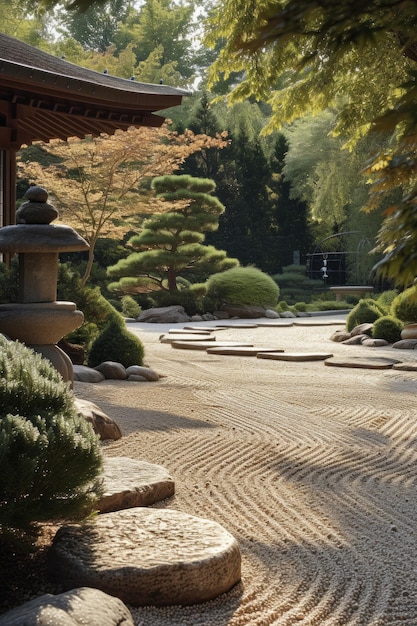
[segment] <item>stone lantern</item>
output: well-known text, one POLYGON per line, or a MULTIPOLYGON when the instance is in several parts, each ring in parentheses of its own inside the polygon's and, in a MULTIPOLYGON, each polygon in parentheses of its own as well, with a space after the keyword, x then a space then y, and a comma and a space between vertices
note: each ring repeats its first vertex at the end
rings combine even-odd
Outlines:
POLYGON ((84 316, 74 302, 57 301, 57 284, 59 252, 83 251, 88 249, 88 243, 70 227, 65 225, 52 225, 51 222, 59 215, 55 207, 47 202, 48 194, 43 188, 32 185, 25 194, 26 202, 22 204, 16 213, 17 224, 0 228, 0 253, 18 254, 19 268, 19 289, 18 302, 0 305, 0 332, 13 340, 18 340, 40 353, 49 360, 60 373, 65 381, 73 382, 73 369, 71 360, 56 344, 66 335, 83 324, 84 316))

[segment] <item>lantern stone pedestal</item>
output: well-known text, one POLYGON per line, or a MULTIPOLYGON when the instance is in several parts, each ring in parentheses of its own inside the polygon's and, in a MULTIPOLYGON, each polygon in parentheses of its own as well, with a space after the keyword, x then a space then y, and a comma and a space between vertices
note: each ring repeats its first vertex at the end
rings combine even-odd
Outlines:
POLYGON ((39 201, 38 198, 47 198, 46 191, 38 187, 31 187, 25 195, 29 200, 19 210, 16 215, 17 219, 23 223, 0 228, 0 253, 18 254, 19 266, 19 291, 18 302, 0 305, 0 332, 13 340, 19 340, 47 358, 61 374, 65 381, 73 382, 73 370, 71 360, 56 344, 63 337, 83 324, 84 316, 73 302, 57 301, 57 281, 59 252, 85 251, 89 247, 86 241, 67 225, 52 225, 46 222, 55 218, 57 214, 56 209, 45 201, 39 201))

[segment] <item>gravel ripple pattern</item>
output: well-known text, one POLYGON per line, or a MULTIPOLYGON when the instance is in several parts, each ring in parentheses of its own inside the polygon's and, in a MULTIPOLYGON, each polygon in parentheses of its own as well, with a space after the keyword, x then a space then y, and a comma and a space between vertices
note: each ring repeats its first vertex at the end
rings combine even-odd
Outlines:
MULTIPOLYGON (((148 365, 165 376, 153 383, 106 381, 94 386, 76 382, 75 393, 94 402, 117 421, 123 432, 123 439, 103 445, 108 456, 127 456, 163 465, 176 480, 176 495, 156 508, 169 507, 218 522, 236 537, 242 550, 242 582, 224 596, 197 606, 131 609, 137 626, 291 626, 297 624, 312 626, 415 626, 417 622, 417 436, 416 405, 417 371, 374 370, 325 367, 323 362, 282 362, 254 358, 207 354, 203 351, 175 350, 158 339, 167 328, 157 324, 132 324, 128 327, 144 341, 148 365)), ((230 328, 218 332, 218 340, 247 341, 259 346, 278 345, 289 351, 330 351, 336 356, 387 356, 416 361, 413 351, 347 346, 329 341, 337 318, 330 316, 329 325, 284 327, 230 328)))

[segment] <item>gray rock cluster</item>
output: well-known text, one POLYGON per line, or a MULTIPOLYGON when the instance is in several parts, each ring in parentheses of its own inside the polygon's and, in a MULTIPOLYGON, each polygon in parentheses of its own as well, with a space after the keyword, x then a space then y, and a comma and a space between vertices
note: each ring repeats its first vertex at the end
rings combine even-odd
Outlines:
POLYGON ((148 367, 137 365, 133 365, 127 368, 120 363, 112 361, 106 361, 93 368, 82 365, 73 365, 74 375, 74 381, 93 383, 99 383, 106 379, 119 380, 125 380, 139 382, 149 382, 158 381, 160 377, 158 373, 148 367))
MULTIPOLYGON (((363 345, 369 347, 382 347, 390 345, 386 340, 374 338, 372 336, 372 331, 373 325, 370 323, 363 323, 353 328, 352 331, 342 330, 338 330, 329 338, 333 341, 345 344, 346 345, 363 345)), ((391 344, 393 349, 417 349, 417 339, 403 339, 391 344)))
POLYGON ((178 323, 192 321, 212 321, 229 319, 233 318, 252 319, 265 317, 270 319, 287 318, 293 318, 298 316, 290 311, 279 313, 273 310, 262 307, 247 305, 224 305, 222 309, 213 313, 207 313, 200 315, 189 316, 185 311, 184 307, 176 304, 171 306, 147 309, 140 314, 134 321, 152 323, 178 323))

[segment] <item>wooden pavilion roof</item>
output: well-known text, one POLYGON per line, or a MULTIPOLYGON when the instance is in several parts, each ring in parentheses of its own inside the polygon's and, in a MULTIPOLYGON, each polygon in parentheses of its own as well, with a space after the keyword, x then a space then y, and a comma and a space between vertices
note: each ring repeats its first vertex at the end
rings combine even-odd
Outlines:
POLYGON ((65 139, 71 136, 83 137, 89 134, 112 133, 117 129, 126 129, 131 126, 160 126, 165 119, 153 113, 180 104, 183 96, 189 95, 187 91, 169 86, 142 83, 113 76, 80 67, 44 52, 5 34, 0 33, 0 150, 17 149, 23 144, 30 144, 37 140, 47 141, 53 138, 65 139))

